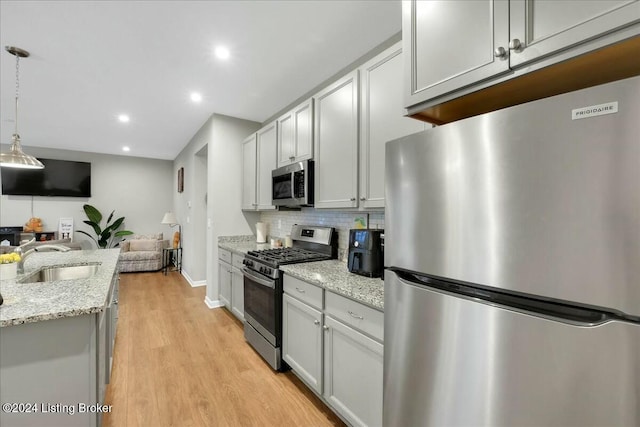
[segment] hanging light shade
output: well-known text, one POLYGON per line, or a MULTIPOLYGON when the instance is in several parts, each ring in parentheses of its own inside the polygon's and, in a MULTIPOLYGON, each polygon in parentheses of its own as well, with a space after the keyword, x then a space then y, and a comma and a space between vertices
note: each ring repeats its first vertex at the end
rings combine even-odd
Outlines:
POLYGON ((45 166, 36 158, 27 154, 22 151, 20 137, 18 133, 18 110, 19 88, 19 62, 20 58, 25 58, 29 56, 29 52, 19 48, 6 45, 5 49, 10 53, 16 57, 16 83, 15 106, 15 131, 12 137, 12 141, 10 151, 5 153, 0 153, 0 167, 6 167, 32 169, 41 169, 45 166))

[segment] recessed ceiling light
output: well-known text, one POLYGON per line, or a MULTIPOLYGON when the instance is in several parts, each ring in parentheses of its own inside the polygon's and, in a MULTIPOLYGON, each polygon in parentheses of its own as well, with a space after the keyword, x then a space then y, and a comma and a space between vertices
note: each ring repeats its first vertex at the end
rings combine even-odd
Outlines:
POLYGON ((120 114, 118 117, 118 120, 123 123, 128 123, 130 121, 130 117, 128 115, 124 114, 120 114))
POLYGON ((122 149, 124 152, 128 152, 130 151, 130 147, 126 146, 123 146, 122 149))
POLYGON ((215 48, 215 54, 217 58, 224 60, 229 59, 230 55, 229 49, 223 46, 219 46, 215 48))
POLYGON ((190 96, 190 98, 192 101, 197 103, 202 101, 202 95, 196 92, 192 92, 190 96))

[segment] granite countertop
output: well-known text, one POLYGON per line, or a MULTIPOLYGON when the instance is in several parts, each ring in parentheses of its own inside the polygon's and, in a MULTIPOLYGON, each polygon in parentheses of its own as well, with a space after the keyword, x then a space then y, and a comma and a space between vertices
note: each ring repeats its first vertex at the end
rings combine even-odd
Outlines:
POLYGON ((380 311, 384 311, 384 282, 379 278, 369 278, 351 273, 348 270, 346 263, 336 260, 314 262, 285 265, 280 267, 280 270, 294 277, 312 284, 322 287, 327 290, 354 300, 369 306, 380 311))
POLYGON ((95 249, 89 250, 62 252, 49 252, 32 254, 25 262, 25 273, 20 275, 15 279, 4 280, 0 281, 0 291, 5 301, 0 307, 0 327, 22 324, 102 312, 105 308, 113 274, 117 271, 117 266, 120 249, 95 249), (65 266, 95 264, 100 264, 96 274, 86 279, 63 280, 59 281, 30 283, 18 283, 17 281, 43 267, 54 266, 65 266))
POLYGON ((222 248, 238 254, 246 255, 248 251, 252 251, 266 249, 270 249, 271 247, 269 243, 256 243, 254 235, 250 235, 248 236, 220 236, 218 239, 218 246, 222 248))

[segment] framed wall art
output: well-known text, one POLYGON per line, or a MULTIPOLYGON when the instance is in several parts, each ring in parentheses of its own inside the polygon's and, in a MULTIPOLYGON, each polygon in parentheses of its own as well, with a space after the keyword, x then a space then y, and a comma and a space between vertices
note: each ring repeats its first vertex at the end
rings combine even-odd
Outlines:
POLYGON ((177 189, 178 193, 182 193, 184 190, 184 168, 182 167, 178 169, 177 185, 177 189))

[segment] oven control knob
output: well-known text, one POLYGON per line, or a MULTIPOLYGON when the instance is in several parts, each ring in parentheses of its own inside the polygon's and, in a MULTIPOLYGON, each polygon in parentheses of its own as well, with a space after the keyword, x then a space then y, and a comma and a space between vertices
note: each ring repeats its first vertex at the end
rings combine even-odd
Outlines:
POLYGON ((265 269, 266 271, 265 267, 260 267, 260 271, 261 273, 265 273, 265 269))
POLYGON ((271 268, 265 268, 265 274, 271 275, 272 271, 271 268))

